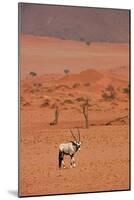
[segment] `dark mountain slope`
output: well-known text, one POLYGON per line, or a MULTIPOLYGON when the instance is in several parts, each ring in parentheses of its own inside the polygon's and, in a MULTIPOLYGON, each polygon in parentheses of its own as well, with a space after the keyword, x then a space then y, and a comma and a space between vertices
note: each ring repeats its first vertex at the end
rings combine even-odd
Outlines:
POLYGON ((111 42, 128 42, 129 38, 129 11, 127 10, 98 9, 94 8, 71 7, 67 6, 58 6, 34 4, 20 3, 21 13, 21 32, 28 34, 44 36, 51 36, 58 37, 66 39, 71 39, 78 40, 83 39, 86 41, 111 42))

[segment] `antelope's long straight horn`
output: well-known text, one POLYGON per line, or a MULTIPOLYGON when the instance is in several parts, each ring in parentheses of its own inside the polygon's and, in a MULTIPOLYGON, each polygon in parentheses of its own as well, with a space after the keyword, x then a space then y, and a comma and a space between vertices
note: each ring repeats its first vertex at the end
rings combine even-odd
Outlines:
POLYGON ((78 127, 77 129, 79 138, 79 142, 80 140, 80 132, 78 127))
POLYGON ((69 129, 74 139, 77 141, 77 140, 73 133, 71 129, 69 129))

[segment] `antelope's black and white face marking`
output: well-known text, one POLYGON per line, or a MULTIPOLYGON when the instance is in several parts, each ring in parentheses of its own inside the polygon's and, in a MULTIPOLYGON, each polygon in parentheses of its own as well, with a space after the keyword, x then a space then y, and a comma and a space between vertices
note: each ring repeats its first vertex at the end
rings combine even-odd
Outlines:
POLYGON ((81 142, 77 141, 75 141, 74 144, 76 145, 76 149, 79 150, 80 150, 80 148, 81 142))

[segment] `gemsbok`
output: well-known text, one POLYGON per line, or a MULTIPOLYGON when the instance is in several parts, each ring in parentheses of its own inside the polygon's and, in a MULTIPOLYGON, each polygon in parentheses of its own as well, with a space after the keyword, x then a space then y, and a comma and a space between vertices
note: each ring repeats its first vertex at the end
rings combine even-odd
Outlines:
POLYGON ((81 146, 80 137, 80 132, 78 128, 77 127, 78 134, 78 138, 79 136, 78 141, 76 138, 71 129, 69 129, 74 139, 74 141, 71 141, 67 143, 63 143, 59 145, 59 168, 63 167, 64 168, 65 168, 64 155, 69 155, 70 157, 70 166, 71 168, 76 166, 74 156, 77 151, 80 150, 80 144, 81 146))

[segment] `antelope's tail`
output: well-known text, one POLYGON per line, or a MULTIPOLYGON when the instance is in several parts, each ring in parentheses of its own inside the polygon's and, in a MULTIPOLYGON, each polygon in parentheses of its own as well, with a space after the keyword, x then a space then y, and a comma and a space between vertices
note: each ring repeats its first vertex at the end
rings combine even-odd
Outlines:
POLYGON ((63 159, 63 154, 59 149, 59 168, 61 168, 61 164, 63 159))

